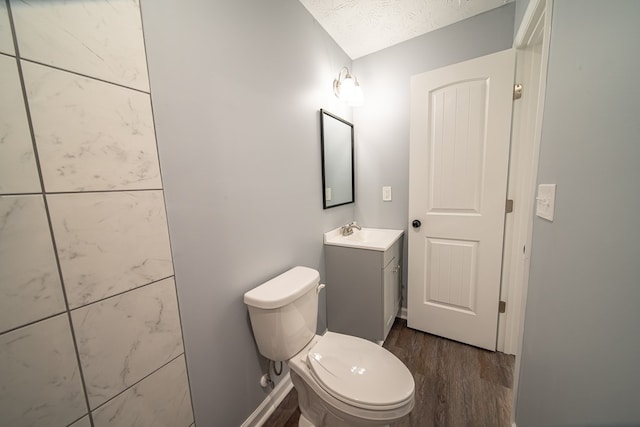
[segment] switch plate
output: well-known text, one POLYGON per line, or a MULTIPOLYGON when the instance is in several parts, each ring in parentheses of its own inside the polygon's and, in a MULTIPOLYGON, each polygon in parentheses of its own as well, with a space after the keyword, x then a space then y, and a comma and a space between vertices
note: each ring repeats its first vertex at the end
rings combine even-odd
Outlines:
POLYGON ((382 188, 382 197, 383 201, 391 201, 392 199, 391 186, 385 186, 383 187, 382 188))
POLYGON ((326 187, 325 190, 325 200, 327 201, 331 201, 332 197, 332 188, 328 187, 326 187))
POLYGON ((554 216, 556 184, 540 184, 538 187, 538 194, 536 198, 536 215, 547 220, 553 221, 554 216))

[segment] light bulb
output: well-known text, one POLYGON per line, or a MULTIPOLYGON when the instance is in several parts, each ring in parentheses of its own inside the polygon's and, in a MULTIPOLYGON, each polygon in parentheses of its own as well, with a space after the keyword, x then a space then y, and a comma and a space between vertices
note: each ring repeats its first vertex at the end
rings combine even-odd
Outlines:
POLYGON ((340 83, 339 92, 339 96, 340 100, 346 101, 348 102, 351 98, 354 91, 355 86, 355 82, 351 76, 351 75, 347 74, 347 75, 340 83))
POLYGON ((358 83, 356 83, 354 87, 351 95, 349 99, 348 100, 348 105, 354 107, 363 105, 363 93, 362 89, 358 83))

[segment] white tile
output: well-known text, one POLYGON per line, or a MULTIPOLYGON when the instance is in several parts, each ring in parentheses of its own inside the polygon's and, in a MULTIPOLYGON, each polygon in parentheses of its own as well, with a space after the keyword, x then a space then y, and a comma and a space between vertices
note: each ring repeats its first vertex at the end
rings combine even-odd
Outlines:
POLYGON ((173 271, 162 191, 150 191, 47 195, 67 298, 71 307, 77 307, 172 275, 173 271))
POLYGON ((65 307, 60 281, 43 200, 41 195, 32 195, 28 196, 0 196, 0 332, 8 330, 45 317, 63 312, 65 307))
POLYGON ((91 423, 88 416, 85 416, 69 426, 70 427, 91 427, 91 423))
POLYGON ((72 316, 80 357, 91 408, 95 408, 182 353, 183 349, 174 280, 169 278, 75 310, 72 316))
POLYGON ((96 427, 108 427, 115 424, 136 427, 187 427, 192 424, 193 420, 184 356, 180 356, 159 370, 94 411, 93 418, 96 427))
POLYGON ((32 0, 28 2, 17 0, 11 0, 11 6, 15 24, 19 48, 22 57, 42 63, 148 92, 149 87, 139 2, 130 0, 80 0, 68 1, 32 0))
POLYGON ((67 315, 65 314, 36 323, 0 336, 0 426, 62 426, 67 425, 87 413, 83 391, 67 315))
POLYGON ((8 13, 5 2, 3 0, 0 4, 0 52, 12 55, 16 54, 15 53, 11 29, 9 20, 8 13))
POLYGON ((31 135, 29 129, 23 95, 15 58, 0 55, 0 193, 4 194, 11 193, 19 193, 40 192, 41 188, 32 145, 31 135))
POLYGON ((157 189, 162 188, 150 99, 148 94, 24 61, 22 63, 29 104, 45 186, 47 192, 108 190, 157 189))

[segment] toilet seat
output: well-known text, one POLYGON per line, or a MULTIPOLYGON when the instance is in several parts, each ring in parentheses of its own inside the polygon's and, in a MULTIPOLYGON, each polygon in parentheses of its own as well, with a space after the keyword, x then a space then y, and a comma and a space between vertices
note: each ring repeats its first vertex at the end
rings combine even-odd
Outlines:
POLYGON ((412 375, 403 363, 387 350, 369 341, 351 336, 328 332, 307 351, 306 362, 312 376, 325 391, 336 399, 358 408, 380 411, 397 409, 407 405, 413 398, 414 390, 414 381, 412 375))

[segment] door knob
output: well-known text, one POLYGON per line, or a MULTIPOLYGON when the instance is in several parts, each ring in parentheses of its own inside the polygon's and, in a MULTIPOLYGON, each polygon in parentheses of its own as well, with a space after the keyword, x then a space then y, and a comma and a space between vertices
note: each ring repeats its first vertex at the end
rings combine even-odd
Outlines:
POLYGON ((412 227, 415 228, 419 228, 421 225, 421 221, 416 219, 412 221, 412 227))

